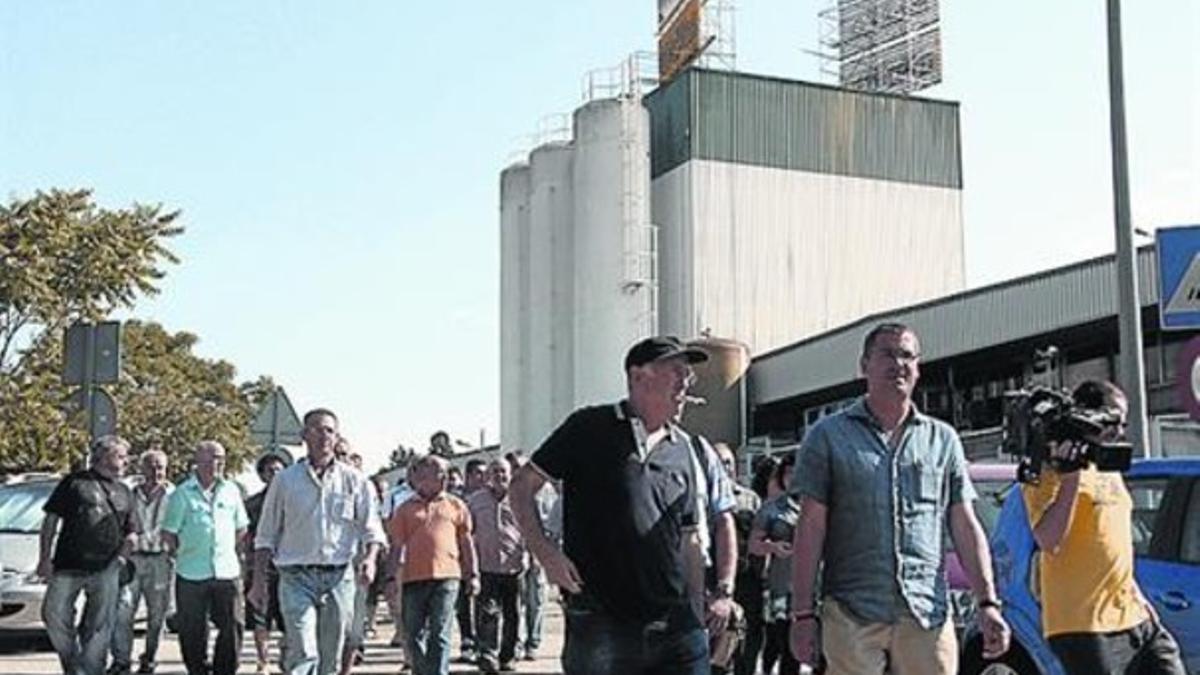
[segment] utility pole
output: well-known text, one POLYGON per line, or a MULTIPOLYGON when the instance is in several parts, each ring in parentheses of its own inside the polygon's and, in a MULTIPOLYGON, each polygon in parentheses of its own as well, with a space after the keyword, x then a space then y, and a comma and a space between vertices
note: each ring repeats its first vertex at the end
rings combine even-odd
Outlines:
POLYGON ((1136 252, 1129 197, 1128 160, 1124 99, 1123 66, 1119 0, 1107 0, 1108 69, 1110 93, 1110 122, 1116 249, 1118 315, 1120 338, 1120 364, 1118 375, 1129 402, 1127 439, 1147 457, 1151 454, 1148 437, 1140 295, 1138 285, 1136 252))

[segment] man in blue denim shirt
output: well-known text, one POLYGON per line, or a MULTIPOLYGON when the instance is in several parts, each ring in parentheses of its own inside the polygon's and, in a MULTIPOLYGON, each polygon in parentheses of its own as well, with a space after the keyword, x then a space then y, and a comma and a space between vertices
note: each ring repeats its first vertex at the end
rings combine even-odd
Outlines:
POLYGON ((868 387, 865 397, 846 410, 821 421, 808 433, 798 453, 791 491, 802 504, 793 547, 792 647, 799 661, 812 664, 816 619, 813 591, 819 561, 823 560, 822 646, 830 674, 907 673, 957 673, 958 648, 951 621, 947 621, 943 543, 947 527, 979 603, 985 656, 995 657, 1007 650, 1010 634, 996 598, 986 538, 970 504, 976 495, 969 479, 960 439, 951 426, 918 412, 911 399, 919 374, 919 342, 914 330, 901 324, 879 324, 865 338, 860 363, 868 387))

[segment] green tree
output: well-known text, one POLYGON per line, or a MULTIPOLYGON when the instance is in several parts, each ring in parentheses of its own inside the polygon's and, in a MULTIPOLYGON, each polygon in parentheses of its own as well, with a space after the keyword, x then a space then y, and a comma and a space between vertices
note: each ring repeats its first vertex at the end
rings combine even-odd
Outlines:
POLYGON ((184 230, 176 221, 180 212, 136 203, 126 209, 108 210, 96 205, 89 190, 56 190, 36 193, 31 199, 14 199, 0 207, 0 378, 12 376, 19 370, 40 338, 48 333, 56 336, 67 324, 80 319, 96 320, 120 308, 131 308, 138 297, 158 293, 157 282, 165 275, 164 264, 179 262, 165 244, 184 230))
MULTIPOLYGON (((274 385, 269 377, 237 385, 234 367, 226 361, 201 358, 192 351, 199 338, 187 332, 171 333, 155 322, 127 321, 122 328, 123 370, 120 381, 109 389, 117 405, 118 433, 132 442, 136 453, 155 446, 168 454, 171 476, 180 477, 186 472, 194 445, 201 440, 216 440, 226 447, 230 473, 238 471, 259 452, 248 435, 252 412, 274 385)), ((4 433, 0 435, 0 467, 62 471, 81 458, 87 439, 79 414, 65 418, 61 408, 68 392, 57 375, 62 351, 58 340, 42 339, 28 350, 24 367, 9 382, 19 397, 12 404, 8 398, 0 408, 11 414, 4 420, 4 433)))
POLYGON ((226 361, 205 359, 192 353, 198 337, 186 332, 170 333, 158 324, 129 321, 123 327, 125 358, 121 380, 113 390, 118 410, 118 431, 134 444, 137 451, 157 445, 168 454, 172 476, 180 476, 187 470, 195 444, 202 440, 216 440, 226 448, 228 468, 231 473, 240 470, 247 460, 252 461, 257 451, 250 437, 249 426, 254 409, 252 399, 259 383, 237 386, 234 366, 226 361))
POLYGON ((61 359, 61 345, 47 334, 42 334, 24 352, 21 367, 13 373, 0 376, 0 471, 51 470, 64 470, 81 459, 88 437, 82 414, 66 415, 67 389, 62 385, 58 367, 61 359))
POLYGON ((165 244, 183 231, 176 223, 178 211, 164 211, 162 207, 134 204, 126 209, 108 210, 96 205, 89 190, 54 190, 0 204, 0 467, 19 469, 51 467, 65 468, 87 439, 78 425, 64 424, 63 414, 66 392, 58 381, 61 330, 75 320, 101 318, 116 309, 131 307, 138 296, 157 293, 164 265, 178 261, 165 244))
MULTIPOLYGON (((184 230, 177 223, 179 212, 135 203, 127 209, 108 210, 95 205, 90 190, 53 190, 0 205, 0 470, 64 470, 82 458, 87 439, 81 413, 65 414, 68 390, 60 381, 62 329, 77 320, 100 320, 115 310, 132 308, 139 297, 156 294, 167 264, 178 262, 166 243, 184 230)), ((173 475, 183 473, 195 443, 203 438, 217 440, 227 447, 232 472, 254 454, 247 429, 253 409, 274 386, 268 377, 237 385, 233 366, 226 361, 202 359, 191 351, 199 338, 189 333, 170 333, 157 324, 130 321, 123 328, 123 372, 120 382, 108 388, 117 403, 118 432, 133 442, 137 452, 156 444, 169 454, 173 475)))

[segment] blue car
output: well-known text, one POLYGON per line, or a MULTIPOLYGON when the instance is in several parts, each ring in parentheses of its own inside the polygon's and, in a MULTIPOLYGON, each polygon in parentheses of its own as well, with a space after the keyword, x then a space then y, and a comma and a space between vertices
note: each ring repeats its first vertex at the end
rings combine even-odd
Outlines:
MULTIPOLYGON (((1144 594, 1152 601, 1162 620, 1180 644, 1189 673, 1200 675, 1200 458, 1138 460, 1124 476, 1134 504, 1133 527, 1136 578, 1144 594)), ((960 673, 964 675, 1041 674, 1066 675, 1041 633, 1040 606, 1035 594, 1037 578, 1033 555, 1036 549, 1020 490, 1014 487, 1007 496, 990 540, 997 587, 1004 604, 1004 614, 1012 629, 1013 639, 1009 652, 996 662, 981 659, 981 641, 977 630, 968 631, 964 638, 960 673)))

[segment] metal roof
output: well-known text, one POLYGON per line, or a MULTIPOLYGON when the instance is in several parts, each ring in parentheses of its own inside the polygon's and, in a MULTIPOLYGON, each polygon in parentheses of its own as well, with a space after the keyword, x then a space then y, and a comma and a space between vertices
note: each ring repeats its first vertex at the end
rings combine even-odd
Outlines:
MULTIPOLYGON (((1115 256, 1109 255, 955 294, 925 303, 874 314, 837 329, 754 357, 748 374, 749 400, 758 406, 853 381, 859 377, 858 366, 862 338, 871 327, 882 322, 901 322, 914 328, 920 338, 923 361, 946 358, 1114 316, 1117 312, 1115 256)), ((1158 303, 1157 263, 1153 246, 1142 247, 1138 252, 1139 297, 1143 308, 1158 303)))

